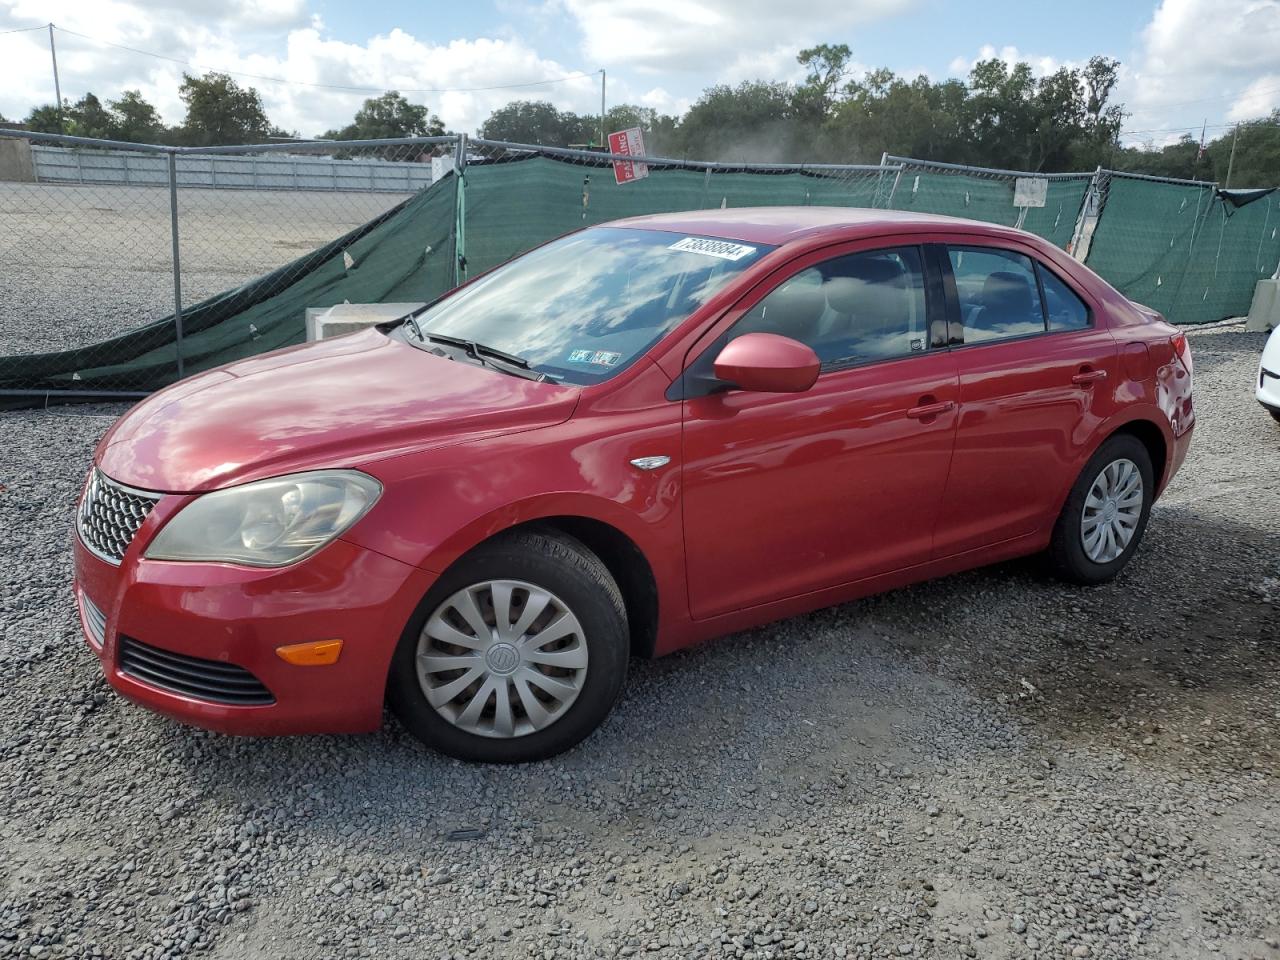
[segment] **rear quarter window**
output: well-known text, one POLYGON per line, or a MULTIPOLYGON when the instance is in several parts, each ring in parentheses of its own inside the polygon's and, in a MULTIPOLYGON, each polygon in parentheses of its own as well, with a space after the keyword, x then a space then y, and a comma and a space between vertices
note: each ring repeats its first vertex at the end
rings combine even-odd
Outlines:
POLYGON ((1049 269, 1039 265, 1040 280, 1043 289, 1048 331, 1052 332, 1086 329, 1090 323, 1089 310, 1086 304, 1060 279, 1049 269))

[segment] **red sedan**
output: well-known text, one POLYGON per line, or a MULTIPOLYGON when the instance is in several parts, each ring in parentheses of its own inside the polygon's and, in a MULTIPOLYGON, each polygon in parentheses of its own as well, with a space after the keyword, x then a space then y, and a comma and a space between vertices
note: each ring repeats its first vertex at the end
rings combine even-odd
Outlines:
POLYGON ((661 655, 706 638, 1018 555, 1042 553, 1066 579, 1093 584, 1115 577, 1139 546, 1151 506, 1185 458, 1193 426, 1191 358, 1184 336, 1048 243, 1020 231, 955 219, 851 209, 764 208, 657 215, 581 230, 502 265, 398 324, 248 359, 186 379, 132 408, 102 439, 78 510, 75 588, 86 634, 115 690, 146 707, 200 726, 242 735, 373 731, 387 701, 412 733, 451 755, 496 762, 544 758, 576 744, 602 722, 621 692, 629 657, 661 655))

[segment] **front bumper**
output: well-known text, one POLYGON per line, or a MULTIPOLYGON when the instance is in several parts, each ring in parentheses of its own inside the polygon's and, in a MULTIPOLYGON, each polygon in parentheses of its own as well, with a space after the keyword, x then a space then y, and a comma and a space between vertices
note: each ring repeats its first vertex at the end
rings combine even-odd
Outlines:
POLYGON ((148 521, 118 567, 91 553, 74 533, 75 593, 87 644, 101 660, 108 684, 129 700, 177 720, 224 733, 250 735, 349 733, 376 730, 381 723, 386 679, 392 655, 405 625, 436 575, 339 539, 304 561, 286 568, 256 569, 221 563, 179 563, 141 559, 141 550, 155 527, 148 521), (146 653, 193 678, 191 690, 207 672, 238 677, 240 668, 258 680, 270 695, 254 703, 223 702, 226 697, 186 694, 149 680, 136 658, 139 647, 124 638, 131 638, 146 653), (279 646, 335 638, 344 640, 339 661, 328 666, 298 666, 287 663, 274 653, 279 646), (205 668, 192 672, 186 658, 205 668))
POLYGON ((1255 395, 1259 403, 1273 411, 1280 411, 1280 370, 1272 370, 1266 367, 1260 367, 1255 395))

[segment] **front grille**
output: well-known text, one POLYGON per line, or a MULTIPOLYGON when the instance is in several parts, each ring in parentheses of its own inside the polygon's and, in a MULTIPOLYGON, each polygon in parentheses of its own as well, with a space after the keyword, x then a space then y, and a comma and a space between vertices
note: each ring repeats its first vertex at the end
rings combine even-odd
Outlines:
POLYGON ((118 565, 133 538, 160 496, 121 485, 111 480, 95 468, 91 473, 77 516, 77 527, 81 540, 89 550, 102 559, 118 565))
POLYGON ((119 670, 124 674, 149 685, 197 699, 225 704, 251 706, 274 703, 274 698, 268 689, 249 671, 237 665, 188 656, 148 645, 127 636, 121 636, 119 646, 119 670))
POLYGON ((90 639, 100 650, 104 644, 106 621, 106 616, 82 590, 80 596, 84 620, 90 639))

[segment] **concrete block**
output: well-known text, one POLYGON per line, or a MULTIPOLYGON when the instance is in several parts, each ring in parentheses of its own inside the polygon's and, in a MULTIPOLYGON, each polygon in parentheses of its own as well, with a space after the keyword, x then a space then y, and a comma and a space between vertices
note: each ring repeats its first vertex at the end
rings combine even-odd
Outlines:
POLYGON ((0 136, 0 181, 35 182, 35 173, 30 144, 27 140, 0 136))

